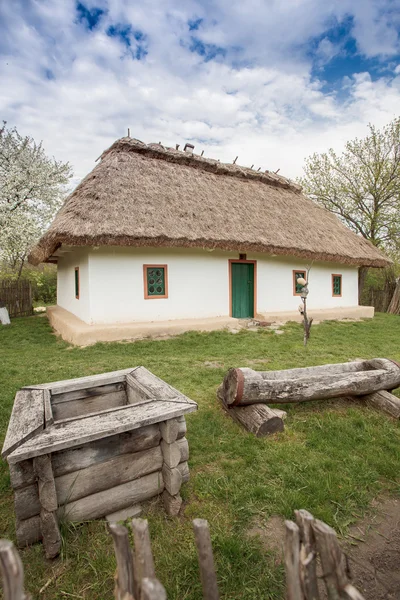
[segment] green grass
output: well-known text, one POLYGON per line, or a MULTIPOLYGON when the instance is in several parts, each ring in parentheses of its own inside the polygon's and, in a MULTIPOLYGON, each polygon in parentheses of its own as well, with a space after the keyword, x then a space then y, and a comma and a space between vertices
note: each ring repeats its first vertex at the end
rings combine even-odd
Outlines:
MULTIPOLYGON (((260 540, 246 537, 246 530, 256 521, 259 525, 275 513, 289 519, 296 508, 306 508, 341 532, 352 522, 363 515, 373 498, 383 493, 399 493, 398 474, 400 470, 400 436, 398 423, 356 402, 351 404, 342 401, 318 402, 289 406, 285 432, 271 438, 257 439, 242 430, 222 412, 216 401, 215 392, 227 369, 233 366, 251 366, 257 369, 278 369, 345 361, 357 358, 388 357, 400 361, 400 317, 378 314, 373 321, 330 323, 314 326, 308 348, 303 349, 300 325, 289 324, 279 336, 270 331, 230 333, 188 333, 170 340, 104 344, 81 349, 71 347, 52 334, 46 318, 40 316, 14 320, 11 327, 0 327, 0 428, 0 436, 4 438, 15 392, 24 385, 83 376, 142 364, 199 403, 199 411, 188 416, 191 480, 184 488, 184 512, 179 518, 167 518, 157 501, 151 502, 148 511, 157 574, 166 587, 169 599, 201 599, 201 593, 191 523, 194 517, 208 518, 210 524, 222 598, 238 599, 283 598, 283 570, 273 553, 263 548, 260 540)), ((61 573, 39 598, 60 598, 111 599, 115 566, 112 544, 103 521, 63 527, 63 557, 52 563, 45 561, 40 543, 21 552, 26 574, 26 587, 36 598, 41 587, 56 571, 61 573)), ((1 505, 0 510, 0 536, 15 539, 13 501, 7 466, 3 461, 0 474, 1 505)))

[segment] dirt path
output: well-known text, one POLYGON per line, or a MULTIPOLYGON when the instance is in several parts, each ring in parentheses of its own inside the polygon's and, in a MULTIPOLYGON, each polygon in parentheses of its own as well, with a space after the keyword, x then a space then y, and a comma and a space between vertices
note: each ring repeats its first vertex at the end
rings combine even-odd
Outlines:
MULTIPOLYGON (((400 600, 400 499, 391 498, 377 500, 373 504, 371 513, 358 523, 351 527, 345 539, 340 539, 340 544, 347 556, 353 585, 360 591, 366 600, 400 600)), ((256 536, 260 538, 265 549, 276 553, 276 562, 283 562, 284 522, 281 517, 273 516, 265 525, 255 524, 248 530, 248 535, 252 537, 256 536)), ((325 597, 323 590, 321 599, 325 597)))

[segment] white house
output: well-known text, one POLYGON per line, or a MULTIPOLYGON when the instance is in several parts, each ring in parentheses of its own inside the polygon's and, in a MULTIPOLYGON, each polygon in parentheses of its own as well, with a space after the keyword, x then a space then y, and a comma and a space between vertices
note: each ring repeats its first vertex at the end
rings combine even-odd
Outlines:
POLYGON ((303 195, 299 186, 271 172, 259 172, 233 164, 225 164, 193 154, 193 147, 187 144, 184 151, 123 137, 104 152, 99 163, 68 198, 49 229, 32 251, 30 261, 35 264, 44 261, 58 264, 58 304, 49 311, 50 320, 66 339, 80 343, 106 339, 124 339, 146 333, 223 327, 234 319, 254 317, 264 320, 298 318, 299 290, 295 280, 311 266, 308 304, 314 318, 373 316, 373 308, 358 306, 358 267, 363 266, 385 267, 389 260, 367 241, 350 231, 331 214, 303 195))

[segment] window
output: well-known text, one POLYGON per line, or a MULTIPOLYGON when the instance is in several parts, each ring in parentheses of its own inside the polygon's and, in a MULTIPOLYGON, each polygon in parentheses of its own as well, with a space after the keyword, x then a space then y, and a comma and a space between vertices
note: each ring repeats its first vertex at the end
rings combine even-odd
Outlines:
POLYGON ((144 295, 145 299, 153 299, 168 298, 167 265, 144 265, 144 295))
POLYGON ((75 267, 75 298, 78 299, 79 299, 80 295, 80 282, 79 271, 79 267, 75 267))
POLYGON ((333 274, 332 277, 332 296, 341 297, 342 295, 342 275, 340 274, 333 274))
POLYGON ((303 287, 297 283, 298 278, 302 278, 306 280, 306 271, 297 270, 293 270, 293 295, 300 295, 303 287))

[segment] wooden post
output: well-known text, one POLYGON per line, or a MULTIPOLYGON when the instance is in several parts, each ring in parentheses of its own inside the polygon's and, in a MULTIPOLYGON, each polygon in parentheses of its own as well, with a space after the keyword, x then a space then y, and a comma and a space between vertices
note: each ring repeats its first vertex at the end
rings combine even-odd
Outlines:
POLYGON ((167 598, 165 589, 162 585, 157 579, 153 578, 145 577, 142 581, 142 588, 140 600, 166 600, 167 598))
POLYGON ((286 532, 285 541, 285 566, 286 578, 287 600, 304 600, 304 596, 302 591, 300 575, 300 531, 298 526, 291 521, 286 520, 285 523, 286 532))
MULTIPOLYGON (((155 570, 150 538, 148 525, 148 521, 144 519, 133 519, 131 521, 134 539, 134 556, 133 560, 134 568, 134 595, 135 599, 141 598, 142 580, 145 578, 155 579, 155 570)), ((152 600, 152 596, 149 596, 149 600, 152 600)))
POLYGON ((312 528, 312 524, 314 520, 313 516, 307 511, 302 509, 295 512, 296 520, 300 533, 300 539, 302 543, 300 550, 300 576, 304 593, 307 600, 319 600, 319 596, 316 567, 316 549, 314 536, 312 528))
POLYGON ((40 506, 40 516, 41 530, 46 556, 48 558, 54 558, 59 554, 61 547, 61 537, 58 525, 57 512, 58 504, 55 484, 51 461, 51 455, 47 454, 34 458, 33 463, 34 471, 37 477, 40 506))
POLYGON ((117 573, 115 589, 115 596, 116 600, 134 600, 134 583, 133 560, 132 552, 129 540, 128 530, 124 526, 113 523, 108 524, 109 531, 112 536, 117 564, 117 573))
POLYGON ((212 548, 209 528, 207 520, 202 519, 193 519, 193 525, 196 545, 197 549, 204 600, 219 600, 219 595, 212 548))
POLYGON ((338 600, 344 597, 343 592, 348 583, 344 562, 344 558, 340 549, 335 531, 326 524, 316 519, 312 524, 312 527, 315 537, 317 549, 320 556, 323 574, 329 600, 338 600))
POLYGON ((2 581, 4 597, 4 600, 28 600, 31 598, 24 593, 24 576, 22 563, 18 553, 15 548, 12 542, 7 540, 0 540, 0 569, 2 581))

